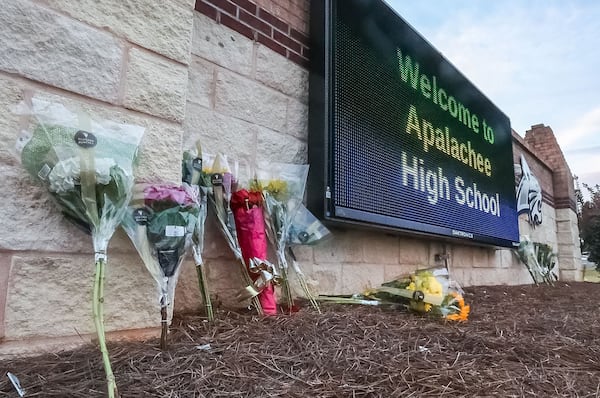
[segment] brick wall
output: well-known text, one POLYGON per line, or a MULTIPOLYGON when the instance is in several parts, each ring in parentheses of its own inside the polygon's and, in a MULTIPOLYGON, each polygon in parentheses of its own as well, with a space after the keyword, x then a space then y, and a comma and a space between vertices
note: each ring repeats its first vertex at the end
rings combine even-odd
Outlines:
POLYGON ((309 54, 308 41, 308 22, 309 0, 260 0, 255 3, 247 0, 196 0, 195 10, 243 35, 248 38, 266 46, 272 50, 303 66, 307 66, 309 54))

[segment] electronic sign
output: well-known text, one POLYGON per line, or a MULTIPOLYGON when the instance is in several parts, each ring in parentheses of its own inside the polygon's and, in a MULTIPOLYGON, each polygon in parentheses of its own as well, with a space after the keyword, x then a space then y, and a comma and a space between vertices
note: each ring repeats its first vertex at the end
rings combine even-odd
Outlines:
MULTIPOLYGON (((519 240, 510 120, 462 74, 394 11, 381 0, 326 0, 311 3, 311 58, 309 112, 309 207, 325 221, 355 224, 384 229, 426 234, 512 248, 519 240)), ((493 67, 480 60, 489 70, 492 79, 493 67)))

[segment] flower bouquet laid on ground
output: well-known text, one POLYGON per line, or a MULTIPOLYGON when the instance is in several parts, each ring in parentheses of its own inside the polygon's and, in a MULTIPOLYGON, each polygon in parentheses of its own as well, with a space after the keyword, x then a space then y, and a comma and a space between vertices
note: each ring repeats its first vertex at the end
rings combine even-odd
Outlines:
POLYGON ((519 258, 526 266, 535 284, 545 283, 554 286, 554 282, 559 279, 555 271, 557 263, 557 256, 554 252, 551 246, 543 243, 532 242, 527 236, 522 236, 517 252, 519 258))
POLYGON ((197 191, 186 185, 181 186, 173 184, 137 184, 127 215, 124 219, 122 225, 136 248, 146 267, 157 284, 161 311, 161 349, 166 350, 167 344, 168 326, 171 320, 173 299, 181 265, 187 250, 191 243, 198 219, 199 210, 197 195, 197 191))
POLYGON ((389 282, 383 283, 380 287, 368 289, 362 293, 353 295, 349 297, 339 296, 319 296, 320 300, 338 303, 370 305, 401 305, 414 312, 454 321, 467 321, 471 306, 465 304, 462 290, 455 282, 450 279, 446 268, 432 268, 417 271, 405 277, 401 277, 389 282))
POLYGON ((205 189, 208 201, 213 209, 216 217, 219 228, 235 257, 239 260, 241 273, 245 287, 237 298, 241 301, 249 299, 259 315, 265 315, 259 297, 260 291, 251 277, 238 240, 236 221, 231 206, 232 194, 238 189, 238 162, 233 162, 234 168, 230 168, 230 163, 226 156, 222 154, 214 156, 201 152, 198 144, 196 156, 201 155, 202 171, 199 180, 200 187, 205 189))
POLYGON ((108 243, 124 216, 131 196, 134 178, 132 168, 144 130, 139 126, 120 124, 105 120, 94 120, 83 112, 75 113, 59 103, 49 102, 34 96, 31 100, 20 104, 16 110, 28 124, 17 141, 22 165, 34 179, 44 185, 66 218, 91 235, 95 256, 95 275, 93 291, 93 317, 105 370, 109 397, 119 396, 105 341, 104 318, 104 284, 108 243))
POLYGON ((188 184, 191 188, 197 190, 197 205, 199 209, 197 220, 192 238, 192 244, 193 256, 196 268, 200 293, 204 304, 206 317, 211 323, 214 319, 214 316, 204 261, 202 256, 204 244, 205 223, 207 215, 207 203, 208 187, 200 185, 203 165, 201 145, 197 142, 196 148, 184 151, 182 162, 182 180, 184 184, 188 184))

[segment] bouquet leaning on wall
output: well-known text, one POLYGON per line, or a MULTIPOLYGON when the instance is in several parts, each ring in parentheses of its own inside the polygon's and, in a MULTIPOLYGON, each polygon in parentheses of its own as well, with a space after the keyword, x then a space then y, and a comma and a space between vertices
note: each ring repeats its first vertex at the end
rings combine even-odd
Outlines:
POLYGON ((203 170, 202 151, 199 140, 194 148, 184 151, 182 161, 182 182, 198 192, 197 199, 197 204, 199 211, 197 220, 192 238, 192 248, 200 293, 204 304, 207 320, 211 322, 214 320, 214 316, 207 275, 203 258, 205 223, 207 216, 208 192, 209 188, 200 184, 203 170))
POLYGON ((519 258, 526 266, 535 284, 545 283, 554 286, 554 282, 558 280, 557 269, 557 255, 551 246, 544 243, 534 242, 527 236, 522 236, 517 250, 517 254, 519 258))
POLYGON ((162 350, 167 349, 167 340, 168 326, 172 318, 172 307, 181 264, 188 249, 192 242, 192 236, 195 231, 200 211, 198 204, 198 191, 187 184, 181 186, 167 183, 151 184, 142 184, 136 184, 135 192, 122 225, 142 259, 145 266, 153 278, 158 288, 162 324, 160 346, 162 350))
MULTIPOLYGON (((313 243, 317 240, 315 232, 311 236, 303 222, 308 211, 302 204, 309 165, 270 162, 260 161, 258 165, 254 182, 256 190, 262 191, 264 199, 264 215, 269 239, 276 252, 279 271, 281 275, 281 283, 289 312, 294 308, 294 300, 290 282, 288 255, 292 258, 292 266, 306 297, 316 311, 320 312, 319 306, 310 290, 303 274, 291 248, 291 243, 300 244, 313 243)), ((330 232, 317 221, 321 233, 319 239, 330 232)))
POLYGON ((106 120, 93 120, 86 112, 69 110, 61 103, 46 101, 36 96, 16 106, 15 112, 22 116, 23 127, 16 145, 22 165, 33 178, 45 187, 65 217, 91 235, 95 256, 95 275, 93 291, 93 317, 105 370, 109 397, 119 396, 105 341, 104 318, 104 282, 107 263, 107 246, 114 232, 124 217, 131 196, 134 179, 133 166, 144 129, 138 126, 117 123, 106 120))
MULTIPOLYGON (((260 297, 262 287, 267 286, 265 281, 275 278, 269 270, 269 266, 264 263, 258 264, 255 260, 249 265, 250 254, 246 247, 242 247, 238 233, 240 227, 236 223, 232 202, 234 195, 240 188, 239 178, 239 163, 221 153, 214 155, 202 152, 199 143, 194 156, 200 157, 195 163, 201 163, 202 171, 199 178, 200 189, 206 192, 207 200, 214 212, 219 229, 235 257, 239 262, 244 285, 243 290, 236 296, 240 302, 249 299, 259 315, 265 314, 260 297), (258 265, 258 267, 251 267, 252 264, 258 265), (251 276, 250 270, 255 271, 251 276)), ((245 198, 240 198, 242 206, 246 206, 245 198)), ((238 214, 243 216, 243 208, 238 214)), ((246 242, 251 243, 251 238, 246 242)), ((252 209, 252 213, 257 212, 252 209)))

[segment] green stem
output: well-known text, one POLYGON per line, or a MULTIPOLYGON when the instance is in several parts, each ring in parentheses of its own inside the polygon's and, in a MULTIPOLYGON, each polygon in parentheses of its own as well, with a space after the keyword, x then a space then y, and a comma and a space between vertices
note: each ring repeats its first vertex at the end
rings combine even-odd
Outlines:
POLYGON ((115 378, 113 374, 106 344, 103 313, 104 313, 104 276, 106 261, 103 255, 97 255, 95 267, 96 269, 93 293, 93 318, 98 337, 100 349, 106 376, 107 383, 108 397, 112 398, 119 397, 115 378))
POLYGON ((288 306, 288 311, 291 315, 294 303, 291 290, 289 280, 287 269, 288 268, 287 263, 284 258, 284 254, 279 256, 279 266, 281 272, 282 286, 284 293, 288 306))
POLYGON ((208 292, 207 280, 203 264, 197 264, 196 267, 197 274, 200 291, 205 305, 205 310, 208 321, 210 322, 214 321, 214 317, 212 305, 209 290, 208 292))
POLYGON ((165 305, 161 305, 161 328, 160 349, 163 351, 167 350, 168 321, 167 310, 168 312, 167 306, 165 305))
POLYGON ((320 314, 322 313, 319 305, 317 301, 311 291, 305 278, 304 274, 301 269, 296 257, 291 247, 288 247, 288 252, 292 261, 292 265, 296 273, 299 282, 306 296, 309 300, 314 309, 320 314))

